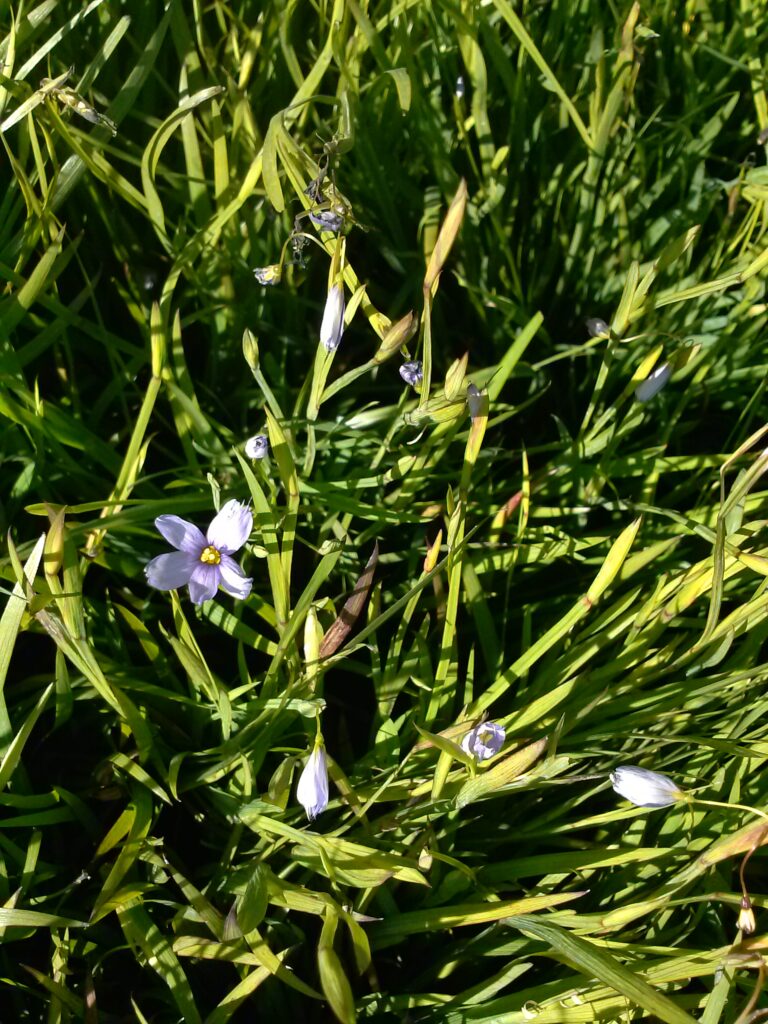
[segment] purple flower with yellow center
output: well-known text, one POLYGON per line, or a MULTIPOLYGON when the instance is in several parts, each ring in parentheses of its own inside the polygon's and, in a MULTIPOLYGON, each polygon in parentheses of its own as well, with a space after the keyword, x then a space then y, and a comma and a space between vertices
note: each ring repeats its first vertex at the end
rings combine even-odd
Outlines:
POLYGON ((465 735, 461 742, 461 747, 465 753, 475 757, 477 761, 486 760, 496 755, 503 745, 505 738, 505 729, 500 724, 488 721, 480 724, 465 735))
POLYGON ((232 597, 243 599, 248 598, 252 585, 252 579, 245 576, 241 568, 231 556, 244 545, 252 530, 253 518, 250 508, 236 500, 230 500, 221 509, 211 522, 205 535, 197 526, 175 515, 162 515, 155 519, 155 526, 162 535, 176 550, 153 558, 144 568, 149 585, 165 591, 188 585, 191 600, 198 605, 214 597, 220 585, 232 597))

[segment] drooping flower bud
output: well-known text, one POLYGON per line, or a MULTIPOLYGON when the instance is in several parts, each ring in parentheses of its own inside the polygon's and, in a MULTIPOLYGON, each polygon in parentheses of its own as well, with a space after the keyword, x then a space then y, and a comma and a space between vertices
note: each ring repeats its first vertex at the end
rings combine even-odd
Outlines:
POLYGON ((325 306, 320 332, 320 340, 325 349, 329 352, 335 351, 339 344, 343 335, 345 306, 344 290, 342 284, 336 283, 329 290, 325 306))
POLYGON ((423 381, 423 367, 421 361, 405 362, 399 369, 399 373, 404 382, 410 386, 415 387, 423 381))
POLYGON ((639 807, 659 808, 669 806, 683 799, 684 794, 670 777, 638 766, 621 766, 609 775, 614 791, 639 807))
POLYGON ((741 902, 737 925, 740 931, 747 935, 753 934, 756 928, 756 923, 753 908, 749 897, 743 896, 741 902))
POLYGON ((487 396, 476 387, 471 381, 467 387, 466 398, 471 418, 474 420, 481 416, 486 412, 488 407, 487 396))
POLYGON ((252 437, 247 440, 244 447, 245 453, 249 458, 256 460, 262 459, 267 455, 269 448, 269 444, 268 437, 263 434, 259 434, 252 437))
POLYGON ((597 337, 603 335, 608 335, 610 331, 609 325, 601 318, 588 318, 586 321, 586 327, 591 337, 597 337))
POLYGON ((309 216, 312 223, 322 231, 337 232, 342 228, 344 221, 343 215, 333 210, 324 210, 315 212, 310 211, 309 216))
POLYGON ((316 744, 301 774, 297 788, 297 798, 304 808, 309 820, 314 820, 327 806, 329 798, 329 792, 327 766, 325 753, 322 745, 316 744))
POLYGON ((653 370, 645 380, 641 382, 635 390, 635 398, 640 402, 647 402, 663 389, 668 382, 671 376, 671 368, 669 363, 663 363, 662 365, 653 370))

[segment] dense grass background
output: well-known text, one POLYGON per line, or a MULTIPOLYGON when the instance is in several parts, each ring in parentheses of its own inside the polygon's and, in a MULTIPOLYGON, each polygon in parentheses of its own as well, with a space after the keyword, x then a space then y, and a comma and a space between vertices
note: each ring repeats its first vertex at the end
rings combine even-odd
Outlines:
POLYGON ((647 3, 378 0, 199 2, 0 3, 0 523, 9 543, 0 563, 7 600, 0 624, 0 1019, 39 1021, 416 1021, 420 1022, 749 1021, 765 1007, 766 836, 768 549, 765 544, 766 302, 766 18, 758 0, 647 3), (257 525, 243 561, 255 588, 242 604, 221 594, 203 606, 148 588, 142 566, 166 548, 152 521, 168 511, 205 524, 229 497, 254 501, 257 525), (611 791, 607 773, 628 762, 667 772, 704 801, 655 811, 636 809, 611 791), (332 804, 309 825, 294 788, 319 723, 330 759, 332 804), (330 269, 344 247, 349 326, 332 361, 317 346, 330 269), (499 757, 475 768, 454 745, 484 712, 508 730, 499 757), (420 395, 399 379, 400 355, 379 349, 389 327, 413 310, 418 327, 403 353, 425 361, 420 395), (320 645, 379 543, 368 601, 336 651, 320 645), (313 203, 305 190, 327 163, 321 200, 346 212, 340 237, 295 218, 313 203), (648 404, 635 401, 634 387, 664 360, 675 367, 670 385, 648 404), (273 456, 253 465, 242 454, 246 438, 268 430, 273 456), (744 890, 756 908, 757 932, 749 937, 736 926, 744 890), (282 260, 280 284, 261 287, 252 271, 282 260), (468 415, 468 382, 484 390, 481 412, 468 415), (611 332, 590 336, 588 317, 604 318, 611 332))

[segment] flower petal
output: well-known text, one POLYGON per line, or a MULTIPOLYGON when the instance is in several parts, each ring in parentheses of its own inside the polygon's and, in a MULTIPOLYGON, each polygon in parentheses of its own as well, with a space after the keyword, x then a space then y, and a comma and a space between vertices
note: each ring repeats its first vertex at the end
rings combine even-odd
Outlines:
POLYGON ((328 352, 335 351, 341 340, 344 329, 345 301, 343 285, 337 283, 332 286, 328 293, 320 330, 320 342, 328 352))
POLYGON ((178 588, 188 583, 198 563, 194 555, 181 551, 174 551, 157 556, 147 563, 144 570, 149 584, 157 589, 165 591, 178 588))
POLYGON ((308 759, 300 777, 297 788, 297 798, 304 808, 309 820, 314 820, 327 806, 329 798, 328 777, 325 753, 322 747, 315 746, 312 753, 308 759))
POLYGON ((685 798, 684 794, 670 777, 638 766, 626 765, 616 768, 610 775, 610 780, 614 790, 636 806, 654 808, 669 806, 685 798))
POLYGON ((221 579, 221 573, 218 565, 207 564, 198 562, 193 571, 189 583, 190 598, 194 603, 199 605, 215 596, 221 579))
POLYGON ((209 526, 207 533, 208 542, 220 551, 227 552, 234 552, 240 549, 249 537, 253 526, 253 516, 249 507, 233 499, 226 503, 212 521, 209 526))
POLYGON ((202 551, 206 544, 205 537, 197 526, 175 515, 161 515, 155 519, 155 526, 162 535, 172 546, 178 550, 197 555, 202 551))
POLYGON ((247 598, 252 588, 252 579, 245 576, 241 568, 228 554, 224 553, 221 557, 219 568, 221 575, 221 585, 226 592, 232 596, 241 600, 247 598))

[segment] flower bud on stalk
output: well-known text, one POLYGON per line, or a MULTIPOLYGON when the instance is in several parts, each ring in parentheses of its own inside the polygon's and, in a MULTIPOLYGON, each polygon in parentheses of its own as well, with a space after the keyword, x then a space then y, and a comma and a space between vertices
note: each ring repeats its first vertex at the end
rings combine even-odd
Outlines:
POLYGON ((245 444, 244 448, 246 456, 252 459, 257 460, 263 459, 268 453, 269 449, 269 442, 266 434, 258 434, 248 439, 245 444))
POLYGON ((741 902, 737 925, 740 931, 747 935, 753 934, 756 929, 756 924, 754 912, 749 897, 743 896, 741 902))
POLYGON ((329 290, 326 302, 320 332, 320 340, 326 351, 332 352, 337 349, 343 335, 344 327, 345 302, 343 285, 336 283, 329 290))
POLYGON ((297 788, 297 798, 304 808, 309 820, 314 820, 327 806, 329 798, 328 776, 325 751, 320 744, 316 743, 312 752, 306 763, 299 780, 297 788))
POLYGON ((378 364, 382 363, 396 353, 412 336, 416 326, 414 312, 412 311, 388 328, 374 357, 374 361, 378 364))
POLYGON ((615 792, 639 807, 659 808, 669 806, 686 798, 684 794, 669 776, 636 766, 621 766, 611 773, 610 780, 615 792))
POLYGON ((669 363, 665 363, 652 371, 646 379, 639 384, 635 390, 635 398, 642 403, 647 402, 666 386, 671 376, 671 368, 669 363))

